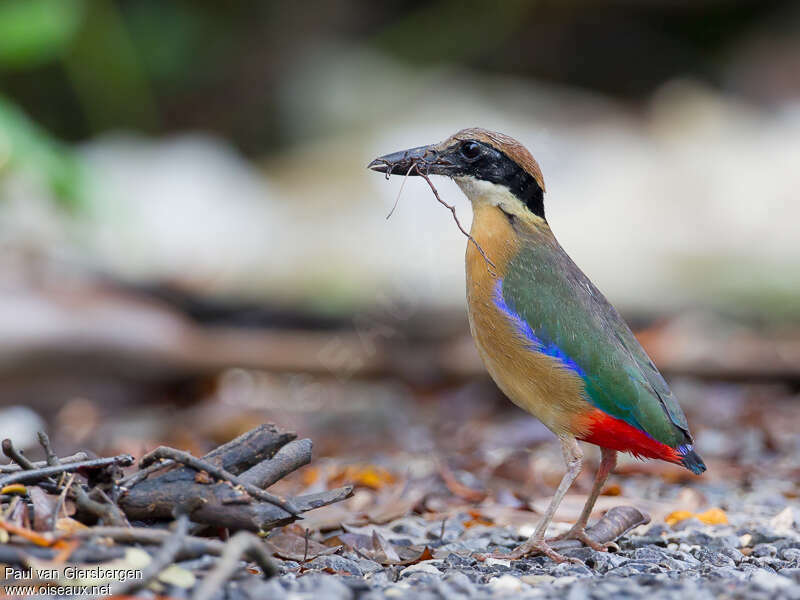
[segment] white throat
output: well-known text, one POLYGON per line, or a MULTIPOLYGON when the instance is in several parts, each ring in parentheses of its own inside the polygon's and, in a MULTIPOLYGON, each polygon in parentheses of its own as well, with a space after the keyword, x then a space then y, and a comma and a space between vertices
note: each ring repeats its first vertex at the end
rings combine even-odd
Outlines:
POLYGON ((461 176, 453 179, 471 202, 474 208, 481 205, 497 206, 509 214, 523 216, 529 213, 521 201, 506 186, 477 179, 471 176, 461 176))

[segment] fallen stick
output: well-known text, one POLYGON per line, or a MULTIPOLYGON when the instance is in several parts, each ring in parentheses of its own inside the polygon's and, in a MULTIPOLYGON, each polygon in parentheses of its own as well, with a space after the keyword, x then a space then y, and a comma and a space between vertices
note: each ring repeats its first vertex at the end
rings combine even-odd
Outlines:
POLYGON ((151 561, 142 571, 141 577, 127 580, 119 583, 112 588, 111 596, 123 596, 132 594, 148 586, 160 573, 174 562, 185 542, 190 523, 189 517, 185 514, 181 514, 176 520, 174 530, 162 543, 161 547, 153 557, 151 561))
POLYGON ((10 439, 7 438, 2 440, 2 450, 5 455, 18 465, 22 470, 31 470, 36 469, 35 465, 16 448, 10 439))
MULTIPOLYGON (((61 464, 66 464, 85 461, 90 459, 89 455, 85 452, 80 451, 73 455, 59 459, 61 464)), ((13 473, 23 470, 18 464, 10 464, 6 465, 0 465, 0 474, 13 473)), ((37 461, 32 462, 33 468, 39 468, 51 466, 47 461, 37 461)))
POLYGON ((279 449, 297 437, 296 433, 279 430, 274 424, 263 424, 216 448, 201 458, 205 460, 216 464, 228 472, 238 475, 255 465, 274 456, 279 449))
POLYGON ((243 489, 254 498, 277 506, 294 516, 298 516, 298 510, 291 502, 285 499, 271 494, 211 463, 202 459, 198 459, 189 453, 163 446, 155 449, 144 456, 140 461, 141 467, 147 467, 161 459, 169 459, 180 463, 199 471, 204 471, 213 477, 227 481, 243 489))
POLYGON ((99 502, 91 498, 89 494, 79 485, 73 485, 71 489, 75 499, 76 507, 100 520, 105 524, 116 526, 123 526, 127 525, 125 518, 118 506, 109 501, 107 502, 99 502))
MULTIPOLYGON (((55 540, 67 540, 97 538, 107 538, 119 543, 135 543, 147 545, 159 545, 163 543, 174 535, 172 531, 165 529, 158 529, 146 527, 117 527, 95 526, 95 527, 66 532, 56 536, 55 540)), ((186 535, 185 540, 184 550, 188 549, 193 550, 192 554, 200 555, 204 554, 219 555, 224 547, 224 542, 214 539, 186 535)))
POLYGON ((13 483, 30 483, 40 481, 48 478, 52 475, 77 471, 81 469, 94 469, 112 466, 117 466, 124 467, 131 466, 135 462, 133 457, 125 454, 112 457, 95 459, 38 468, 30 470, 22 470, 12 473, 0 478, 0 488, 4 487, 13 483))
POLYGON ((309 439, 302 439, 290 442, 284 446, 269 460, 257 464, 240 475, 240 480, 260 488, 268 487, 297 469, 309 463, 312 457, 313 442, 309 439))
POLYGON ((46 464, 49 466, 54 466, 58 465, 62 462, 54 451, 50 442, 49 436, 45 432, 41 431, 37 433, 38 440, 45 452, 46 458, 46 464))
POLYGON ((239 561, 245 556, 257 563, 261 568, 266 579, 274 575, 279 571, 272 560, 266 547, 261 539, 250 533, 241 531, 234 535, 226 545, 225 549, 218 563, 201 584, 197 586, 191 600, 210 600, 225 584, 239 568, 239 561))
MULTIPOLYGON (((201 458, 218 466, 230 473, 237 475, 272 456, 283 446, 296 438, 296 433, 280 431, 274 424, 263 424, 216 448, 201 458)), ((120 487, 132 488, 146 479, 155 472, 177 465, 175 461, 169 459, 139 470, 117 482, 120 487)))
MULTIPOLYGON (((119 504, 129 520, 161 520, 172 519, 173 507, 194 501, 197 507, 190 514, 192 521, 235 531, 244 530, 255 532, 263 531, 295 521, 298 517, 273 504, 253 501, 252 497, 226 483, 204 484, 195 482, 193 477, 188 479, 183 475, 173 478, 174 472, 130 489, 120 497, 119 504)), ((345 499, 352 494, 352 485, 343 488, 292 498, 298 514, 345 499)))

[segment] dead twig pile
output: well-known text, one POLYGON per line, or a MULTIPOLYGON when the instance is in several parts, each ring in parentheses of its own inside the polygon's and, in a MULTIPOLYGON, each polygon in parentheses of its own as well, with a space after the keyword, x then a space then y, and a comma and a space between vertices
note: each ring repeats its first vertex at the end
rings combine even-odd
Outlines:
POLYGON ((162 592, 170 585, 193 591, 193 598, 212 598, 248 562, 267 579, 278 572, 271 558, 272 548, 257 535, 301 518, 301 513, 345 499, 353 493, 351 486, 287 499, 265 492, 266 488, 311 460, 312 442, 264 424, 199 458, 174 448, 160 447, 141 458, 138 470, 124 477, 123 468, 134 465, 134 457, 127 455, 93 459, 83 452, 60 460, 53 451, 45 434, 38 436, 48 460, 32 463, 7 439, 2 442, 2 451, 14 463, 0 467, 0 564, 6 565, 4 585, 31 585, 44 595, 55 586, 68 586, 69 593, 130 595, 146 588, 162 592), (174 563, 196 558, 197 569, 189 570, 174 563))

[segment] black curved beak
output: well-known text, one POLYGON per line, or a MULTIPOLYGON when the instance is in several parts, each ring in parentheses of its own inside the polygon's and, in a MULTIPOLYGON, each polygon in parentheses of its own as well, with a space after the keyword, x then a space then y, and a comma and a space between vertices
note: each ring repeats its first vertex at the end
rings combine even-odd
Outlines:
POLYGON ((439 152, 430 146, 422 146, 389 154, 376 158, 367 165, 369 169, 389 175, 393 174, 400 175, 419 175, 420 171, 426 174, 445 174, 449 163, 443 160, 439 152))

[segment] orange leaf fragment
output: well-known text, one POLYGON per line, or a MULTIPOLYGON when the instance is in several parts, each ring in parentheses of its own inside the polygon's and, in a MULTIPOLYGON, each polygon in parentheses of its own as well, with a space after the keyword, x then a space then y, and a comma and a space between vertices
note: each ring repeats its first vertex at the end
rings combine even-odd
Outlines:
POLYGON ((478 510, 471 509, 467 511, 471 518, 470 520, 464 522, 463 524, 465 528, 468 528, 480 525, 487 526, 493 526, 494 522, 491 518, 484 515, 478 510))
POLYGON ((352 465, 346 467, 337 474, 330 482, 337 485, 350 484, 379 490, 397 481, 396 477, 386 469, 373 465, 352 465))
POLYGON ((474 518, 470 520, 463 522, 463 526, 466 528, 470 528, 476 526, 493 526, 494 522, 488 519, 477 517, 479 518, 474 518))
POLYGON ((712 508, 704 512, 695 515, 697 519, 706 524, 711 525, 721 525, 728 524, 728 519, 726 514, 721 508, 712 508))
POLYGON ((44 535, 29 529, 15 525, 9 522, 0 519, 0 528, 6 531, 10 534, 19 536, 36 545, 46 547, 62 547, 63 543, 60 544, 52 535, 44 535))
POLYGON ((66 562, 72 554, 81 544, 81 542, 77 540, 71 541, 62 541, 57 543, 56 547, 61 549, 53 559, 54 564, 62 564, 66 562))
POLYGON ((695 515, 689 511, 683 510, 677 510, 679 511, 674 511, 665 517, 665 523, 672 527, 679 522, 693 517, 695 515))
POLYGON ((315 483, 319 478, 320 473, 318 468, 314 467, 308 467, 302 471, 301 479, 304 486, 309 486, 315 483))
POLYGON ((0 494, 12 494, 27 495, 27 488, 22 484, 16 483, 4 487, 0 490, 0 494))
POLYGON ((672 526, 681 521, 691 518, 695 518, 704 523, 710 525, 719 525, 728 524, 728 519, 726 514, 721 508, 712 508, 702 513, 694 513, 684 510, 674 511, 665 517, 665 521, 668 525, 672 526))
POLYGON ((90 529, 86 525, 74 519, 68 517, 57 519, 55 526, 55 530, 63 533, 70 534, 83 530, 90 529))

